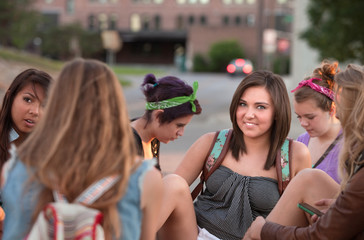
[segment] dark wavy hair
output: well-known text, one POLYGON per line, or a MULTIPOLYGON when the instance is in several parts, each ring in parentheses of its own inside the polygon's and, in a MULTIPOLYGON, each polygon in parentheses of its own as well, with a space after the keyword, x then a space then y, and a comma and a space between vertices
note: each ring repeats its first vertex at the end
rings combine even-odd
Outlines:
POLYGON ((40 85, 43 89, 46 95, 47 95, 48 88, 52 80, 50 75, 42 71, 34 69, 27 69, 19 74, 13 81, 6 92, 4 96, 0 113, 0 168, 1 170, 4 163, 5 163, 9 156, 8 150, 10 146, 9 134, 13 126, 13 122, 11 114, 11 111, 14 99, 20 90, 21 91, 28 83, 32 84, 34 91, 36 84, 40 85))
POLYGON ((274 120, 271 128, 270 143, 271 143, 267 159, 264 168, 267 170, 274 165, 277 153, 280 149, 288 135, 290 129, 291 117, 291 110, 289 98, 285 84, 282 78, 278 75, 271 73, 273 72, 262 70, 258 70, 245 77, 238 86, 233 96, 230 108, 230 117, 233 127, 233 133, 229 148, 231 149, 233 157, 237 160, 241 151, 245 153, 247 152, 246 146, 244 140, 244 134, 239 127, 237 122, 236 115, 237 110, 241 97, 246 90, 251 87, 262 86, 270 93, 274 107, 274 120))
MULTIPOLYGON (((142 85, 141 86, 147 102, 155 102, 181 96, 190 96, 193 92, 193 88, 185 82, 176 77, 172 76, 167 76, 163 77, 158 80, 156 78, 153 74, 147 74, 142 85)), ((178 118, 201 113, 202 109, 197 99, 193 101, 196 107, 196 112, 192 112, 192 106, 190 102, 187 102, 178 106, 173 107, 164 109, 164 112, 159 115, 158 117, 160 124, 168 123, 178 118)), ((151 115, 153 110, 146 110, 145 115, 148 124, 151 120, 151 115)))

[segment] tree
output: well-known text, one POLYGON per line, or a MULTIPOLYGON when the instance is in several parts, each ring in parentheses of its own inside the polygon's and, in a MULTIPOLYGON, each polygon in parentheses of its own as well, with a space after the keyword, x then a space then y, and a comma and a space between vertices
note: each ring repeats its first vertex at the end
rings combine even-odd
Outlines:
POLYGON ((72 23, 72 24, 57 26, 50 27, 47 29, 40 35, 43 40, 42 45, 42 51, 43 55, 56 59, 68 60, 74 57, 91 57, 95 54, 102 52, 103 49, 101 40, 100 33, 96 32, 90 32, 82 28, 81 24, 77 23, 72 23))
POLYGON ((37 33, 37 28, 40 18, 39 12, 32 10, 31 6, 35 0, 0 0, 0 45, 13 46, 22 49, 31 41, 36 37, 37 33))
POLYGON ((242 48, 236 40, 226 40, 218 42, 217 42, 211 45, 210 49, 208 53, 210 62, 210 67, 212 71, 225 71, 225 69, 228 64, 232 59, 236 58, 240 58, 244 57, 244 53, 242 48))
POLYGON ((360 0, 310 0, 308 8, 308 16, 311 23, 310 27, 305 30, 301 35, 302 38, 306 40, 310 46, 318 50, 322 59, 329 58, 333 58, 339 61, 349 61, 356 60, 364 63, 364 31, 361 29, 364 24, 364 18, 362 12, 364 8, 364 1, 360 0))

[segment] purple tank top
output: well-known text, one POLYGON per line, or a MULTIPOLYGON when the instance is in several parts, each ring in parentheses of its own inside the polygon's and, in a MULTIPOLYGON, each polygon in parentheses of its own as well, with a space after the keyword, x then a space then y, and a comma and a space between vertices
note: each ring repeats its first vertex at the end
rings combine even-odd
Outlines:
MULTIPOLYGON (((342 141, 342 137, 331 150, 323 160, 316 168, 324 171, 329 175, 338 183, 341 181, 338 174, 338 162, 339 154, 341 147, 342 141)), ((305 132, 297 138, 297 141, 304 143, 307 147, 310 139, 309 133, 305 132)), ((343 132, 341 131, 338 133, 340 134, 343 132)))

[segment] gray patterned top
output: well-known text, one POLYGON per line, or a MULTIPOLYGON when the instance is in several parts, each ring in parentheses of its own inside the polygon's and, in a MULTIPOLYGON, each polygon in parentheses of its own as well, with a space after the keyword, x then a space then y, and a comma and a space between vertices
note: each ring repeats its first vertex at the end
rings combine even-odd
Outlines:
POLYGON ((206 188, 203 194, 198 197, 194 204, 197 220, 199 227, 207 229, 211 233, 221 239, 237 240, 241 240, 249 227, 257 216, 261 216, 266 217, 276 204, 280 197, 278 187, 277 180, 265 177, 253 177, 241 175, 224 166, 220 166, 209 178, 206 182, 206 188))

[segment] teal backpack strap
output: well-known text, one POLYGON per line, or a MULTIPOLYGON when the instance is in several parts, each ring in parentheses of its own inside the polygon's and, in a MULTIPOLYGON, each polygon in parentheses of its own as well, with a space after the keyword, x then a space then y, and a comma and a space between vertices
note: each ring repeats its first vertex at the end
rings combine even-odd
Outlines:
POLYGON ((215 133, 215 136, 210 148, 209 153, 206 158, 205 162, 200 178, 200 182, 191 193, 193 200, 197 197, 199 193, 203 191, 203 185, 204 183, 209 177, 221 164, 229 148, 229 144, 231 137, 232 133, 232 129, 226 129, 222 130, 215 133))
POLYGON ((278 186, 280 194, 282 194, 291 179, 291 150, 292 139, 288 138, 284 141, 284 142, 279 153, 277 153, 276 166, 278 178, 278 186))

